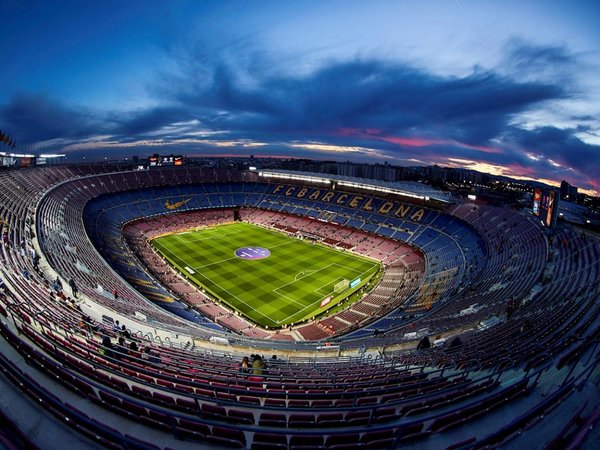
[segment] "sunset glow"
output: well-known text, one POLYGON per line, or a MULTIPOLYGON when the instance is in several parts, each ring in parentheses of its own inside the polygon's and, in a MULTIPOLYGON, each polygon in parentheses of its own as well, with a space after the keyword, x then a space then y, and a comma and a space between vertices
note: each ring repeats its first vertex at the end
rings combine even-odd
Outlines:
POLYGON ((117 15, 112 1, 86 4, 74 1, 54 2, 4 1, 0 7, 3 19, 0 40, 4 63, 0 67, 0 129, 14 137, 17 152, 65 153, 69 161, 145 156, 156 151, 194 155, 283 155, 289 157, 461 167, 557 185, 563 179, 591 193, 598 192, 600 167, 600 77, 599 2, 578 1, 573 3, 532 1, 455 2, 381 1, 374 5, 356 1, 304 2, 136 1, 120 3, 117 15))

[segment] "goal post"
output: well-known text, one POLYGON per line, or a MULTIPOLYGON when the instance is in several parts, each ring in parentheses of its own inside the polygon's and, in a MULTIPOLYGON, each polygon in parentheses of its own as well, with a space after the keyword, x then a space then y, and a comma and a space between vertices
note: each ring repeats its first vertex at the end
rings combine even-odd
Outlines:
POLYGON ((345 279, 343 279, 335 284, 334 287, 334 293, 339 293, 345 290, 349 287, 349 280, 345 279))

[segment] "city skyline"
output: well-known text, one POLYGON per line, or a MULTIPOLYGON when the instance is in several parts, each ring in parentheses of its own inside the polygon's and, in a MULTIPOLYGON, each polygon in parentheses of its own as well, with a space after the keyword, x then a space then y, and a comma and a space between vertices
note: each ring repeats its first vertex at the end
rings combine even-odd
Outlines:
POLYGON ((404 165, 438 164, 558 185, 563 179, 597 196, 600 191, 600 128, 597 117, 600 110, 600 58, 599 3, 581 0, 562 4, 534 1, 473 2, 467 0, 419 2, 189 2, 45 2, 9 0, 0 7, 6 25, 0 31, 0 49, 6 60, 0 68, 0 130, 10 134, 23 150, 66 153, 68 161, 151 154, 284 156, 404 165))

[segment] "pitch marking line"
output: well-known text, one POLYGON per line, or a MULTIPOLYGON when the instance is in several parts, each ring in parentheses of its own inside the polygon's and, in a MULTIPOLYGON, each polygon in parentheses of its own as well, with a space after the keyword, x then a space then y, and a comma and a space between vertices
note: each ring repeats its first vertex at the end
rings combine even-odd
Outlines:
MULTIPOLYGON (((287 299, 291 302, 301 307, 306 306, 302 303, 297 302, 295 299, 294 299, 290 297, 285 294, 279 293, 276 294, 280 296, 281 297, 283 297, 287 299)), ((278 324, 282 322, 281 321, 277 321, 278 324)))
POLYGON ((158 248, 160 246, 162 252, 169 253, 174 259, 179 260, 182 264, 184 266, 188 266, 187 262, 185 261, 172 251, 166 247, 161 244, 156 243, 155 246, 158 248))
MULTIPOLYGON (((212 266, 213 265, 222 263, 231 260, 242 259, 236 256, 232 256, 234 257, 227 258, 200 266, 196 266, 192 268, 197 271, 200 269, 212 266)), ((269 250, 275 248, 284 246, 293 243, 293 241, 289 242, 286 242, 268 247, 269 250)))
POLYGON ((335 263, 331 263, 326 266, 322 267, 323 268, 313 270, 312 272, 300 277, 301 278, 295 278, 295 280, 291 281, 280 286, 272 290, 275 292, 278 294, 280 293, 276 292, 277 291, 282 288, 289 285, 296 283, 296 282, 301 280, 316 273, 320 272, 334 265, 339 265, 335 263))
POLYGON ((306 271, 302 271, 297 273, 294 279, 295 279, 296 282, 299 279, 301 279, 297 277, 304 275, 305 274, 308 274, 304 276, 307 276, 312 274, 317 270, 308 270, 306 271))
MULTIPOLYGON (((197 274, 234 298, 242 305, 247 308, 251 309, 273 323, 280 324, 284 320, 276 321, 266 315, 259 310, 250 305, 226 289, 222 287, 217 283, 212 281, 201 273, 197 273, 197 274)), ((274 289, 273 292, 287 285, 294 283, 294 282, 330 267, 334 265, 341 267, 349 271, 355 272, 355 273, 360 271, 356 269, 349 269, 343 265, 338 263, 332 263, 322 268, 304 272, 311 272, 306 275, 293 281, 274 289)), ((316 301, 311 303, 284 319, 285 321, 289 321, 307 309, 314 306, 322 300, 320 296, 316 301)), ((168 252, 176 259, 187 265, 185 261, 174 253, 169 249, 162 247, 164 251, 168 252)), ((296 304, 301 306, 304 305, 282 293, 276 292, 277 295, 284 297, 296 304)), ((228 258, 220 261, 196 268, 193 269, 201 268, 237 258, 238 257, 228 258)), ((290 241, 270 247, 271 248, 279 247, 287 244, 294 243, 294 241, 290 241)), ((360 273, 360 277, 373 269, 374 266, 360 273)), ((339 251, 323 246, 321 247, 323 248, 337 253, 339 251)), ((327 283, 313 292, 316 292, 331 283, 327 283)), ((268 230, 275 235, 281 234, 274 231, 268 230)), ((238 307, 232 306, 225 302, 231 307, 238 309, 238 307)), ((180 239, 187 242, 191 242, 190 240, 180 239)), ((230 234, 240 233, 240 231, 230 234)), ((365 260, 369 260, 369 258, 364 258, 365 260)), ((199 239, 203 241, 207 239, 199 239)), ((179 238, 176 234, 175 236, 179 238)))
MULTIPOLYGON (((324 270, 332 266, 337 266, 342 268, 348 271, 361 274, 361 275, 366 272, 360 272, 360 269, 351 269, 341 264, 337 263, 331 263, 321 268, 310 271, 305 271, 306 275, 302 276, 299 278, 295 278, 295 280, 284 284, 272 290, 274 292, 286 286, 294 283, 302 279, 324 270)), ((330 283, 332 282, 328 282, 317 289, 321 289, 330 283)), ((302 273, 304 272, 299 272, 302 273)))
POLYGON ((177 240, 186 244, 190 244, 195 242, 199 242, 209 240, 220 239, 232 235, 238 234, 242 232, 241 230, 225 233, 217 233, 209 236, 203 237, 199 237, 191 239, 182 237, 183 234, 190 234, 194 232, 186 232, 173 235, 177 240))
MULTIPOLYGON (((319 297, 316 301, 311 303, 307 305, 298 302, 294 299, 285 294, 277 291, 284 287, 294 283, 315 273, 320 272, 332 266, 336 266, 341 267, 348 271, 357 272, 361 275, 368 272, 370 269, 364 272, 360 272, 359 270, 355 269, 350 269, 338 263, 332 263, 319 269, 312 270, 310 274, 307 274, 290 282, 284 284, 272 290, 276 294, 287 299, 292 302, 299 306, 304 307, 285 319, 287 321, 292 317, 294 317, 305 310, 309 307, 321 301, 326 295, 330 294, 330 292, 324 295, 319 293, 318 291, 331 284, 332 282, 327 283, 318 288, 314 291, 319 297)), ((342 277, 338 277, 335 281, 342 279, 342 277)), ((279 324, 283 321, 278 321, 275 323, 279 324)))
MULTIPOLYGON (((312 307, 318 303, 323 299, 319 297, 319 299, 312 303, 311 303, 295 313, 291 315, 286 319, 284 320, 291 321, 293 321, 291 319, 295 317, 299 314, 305 311, 307 308, 312 307)), ((360 274, 360 277, 367 273, 374 268, 372 266, 371 268, 366 270, 360 274)), ((280 321, 279 320, 278 324, 282 322, 280 321)), ((316 310, 318 308, 315 308, 315 312, 316 310)), ((333 263, 336 264, 338 263, 333 263)))
POLYGON ((320 292, 322 289, 331 284, 333 284, 334 285, 340 281, 342 281, 346 278, 340 277, 337 278, 331 282, 324 285, 314 291, 315 292, 320 295, 326 296, 332 293, 333 292, 326 292, 324 293, 320 292))
MULTIPOLYGON (((275 322, 273 319, 267 316, 260 311, 250 305, 232 293, 215 282, 211 282, 212 284, 216 286, 221 290, 225 292, 231 296, 231 297, 236 299, 240 304, 241 305, 248 307, 256 312, 265 318, 273 322, 275 322)), ((238 307, 240 306, 233 306, 228 304, 230 303, 225 302, 227 305, 233 308, 238 309, 242 309, 238 307)), ((197 274, 204 278, 208 281, 210 281, 208 278, 201 274, 197 274)))

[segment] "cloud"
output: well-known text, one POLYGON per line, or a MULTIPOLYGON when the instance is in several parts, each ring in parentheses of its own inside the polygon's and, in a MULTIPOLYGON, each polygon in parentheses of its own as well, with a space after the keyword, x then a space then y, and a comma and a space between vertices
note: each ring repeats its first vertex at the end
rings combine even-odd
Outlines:
POLYGON ((597 178, 600 173, 600 146, 588 144, 579 139, 576 135, 580 130, 576 129, 561 129, 549 126, 530 130, 514 129, 510 131, 510 138, 517 145, 533 154, 539 160, 545 161, 548 171, 557 175, 561 175, 573 179, 577 175, 583 176, 587 183, 597 178))
POLYGON ((156 131, 162 128, 181 121, 185 121, 190 119, 190 114, 180 107, 170 106, 172 107, 156 107, 144 110, 131 112, 122 113, 114 117, 115 125, 113 132, 123 137, 137 136, 156 131))
POLYGON ((556 81, 557 76, 568 79, 572 78, 570 75, 573 69, 581 66, 579 58, 575 55, 564 45, 538 45, 518 38, 514 38, 509 40, 505 48, 506 56, 502 62, 502 67, 506 71, 514 76, 523 77, 532 77, 538 80, 552 77, 556 81))
POLYGON ((222 128, 241 132, 296 133, 327 133, 342 128, 375 128, 386 134, 406 134, 442 136, 471 144, 480 144, 497 135, 507 124, 513 115, 544 101, 562 97, 562 88, 551 84, 530 82, 524 84, 490 72, 475 72, 464 78, 447 78, 436 76, 403 64, 372 60, 356 60, 347 62, 331 62, 304 76, 273 75, 254 64, 252 73, 244 69, 242 75, 224 61, 215 66, 210 76, 203 70, 200 82, 196 71, 174 80, 177 85, 186 86, 179 92, 173 93, 173 99, 206 116, 204 120, 222 128), (217 111, 227 113, 213 114, 217 111))
POLYGON ((43 94, 31 94, 21 93, 13 96, 7 104, 0 107, 0 123, 17 141, 35 142, 61 138, 66 139, 73 139, 84 138, 101 131, 103 124, 91 112, 84 109, 65 105, 43 94))
POLYGON ((515 39, 508 45, 504 69, 474 71, 462 77, 436 75, 402 62, 359 58, 347 61, 326 61, 311 70, 285 71, 273 68, 274 58, 266 56, 246 42, 233 46, 221 58, 215 46, 186 53, 177 69, 161 76, 160 85, 154 85, 156 106, 138 110, 103 113, 63 104, 44 95, 18 94, 0 109, 1 126, 29 140, 44 141, 64 139, 70 151, 119 150, 129 153, 134 149, 205 153, 216 148, 227 148, 244 154, 253 153, 317 156, 337 155, 362 160, 381 158, 402 163, 417 161, 456 165, 463 161, 470 167, 491 168, 497 172, 534 178, 563 178, 589 186, 597 185, 599 147, 582 141, 576 134, 592 133, 593 116, 568 114, 569 120, 579 122, 578 127, 536 126, 526 128, 517 118, 551 103, 571 98, 572 90, 563 76, 554 81, 549 73, 565 73, 578 59, 563 46, 535 46, 515 39))

